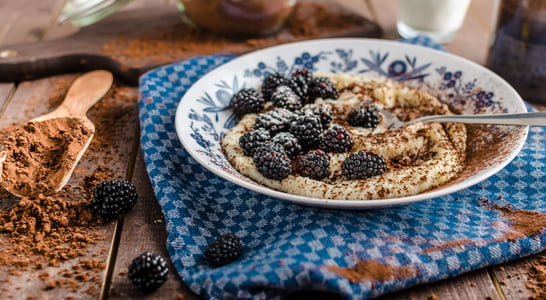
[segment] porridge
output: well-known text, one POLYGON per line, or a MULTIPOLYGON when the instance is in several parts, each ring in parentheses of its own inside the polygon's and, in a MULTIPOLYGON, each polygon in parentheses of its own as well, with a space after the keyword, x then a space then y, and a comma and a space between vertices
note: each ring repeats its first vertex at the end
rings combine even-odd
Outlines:
POLYGON ((287 193, 318 198, 359 200, 392 198, 415 195, 443 185, 456 178, 465 166, 466 140, 466 128, 463 124, 415 123, 396 129, 386 129, 381 111, 385 110, 395 114, 402 120, 409 120, 423 115, 440 114, 453 114, 446 105, 427 92, 386 79, 373 79, 362 76, 331 74, 314 74, 306 70, 299 70, 287 77, 277 74, 268 75, 259 89, 248 88, 241 90, 234 95, 230 105, 241 120, 222 138, 222 147, 228 159, 236 170, 262 185, 287 193))

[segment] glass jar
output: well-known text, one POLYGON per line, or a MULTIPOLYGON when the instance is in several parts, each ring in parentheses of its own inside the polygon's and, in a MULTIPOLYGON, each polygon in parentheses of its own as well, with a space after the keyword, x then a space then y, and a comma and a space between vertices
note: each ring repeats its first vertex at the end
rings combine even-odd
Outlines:
POLYGON ((85 26, 90 25, 104 18, 117 11, 133 0, 67 0, 65 3, 60 16, 57 22, 64 22, 69 20, 74 26, 82 27, 85 26))
POLYGON ((487 65, 488 67, 511 83, 525 100, 538 103, 546 103, 546 0, 501 0, 494 39, 489 54, 487 65))
POLYGON ((223 36, 236 37, 250 37, 261 36, 273 33, 281 28, 292 11, 297 1, 295 0, 178 0, 177 5, 185 21, 194 26, 223 36))

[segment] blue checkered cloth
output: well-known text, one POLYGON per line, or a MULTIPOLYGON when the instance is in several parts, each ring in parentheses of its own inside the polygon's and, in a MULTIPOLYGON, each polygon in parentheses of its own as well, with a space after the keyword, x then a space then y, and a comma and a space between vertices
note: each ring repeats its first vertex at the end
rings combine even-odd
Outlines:
POLYGON ((531 128, 528 140, 520 154, 505 168, 489 179, 462 191, 435 199, 393 208, 358 211, 344 211, 304 207, 250 191, 219 178, 196 162, 185 150, 176 135, 174 122, 177 105, 187 89, 203 75, 233 58, 230 54, 198 57, 152 70, 141 77, 139 109, 141 129, 141 142, 147 168, 155 194, 165 216, 168 235, 167 246, 176 270, 186 284, 196 293, 206 298, 279 298, 295 290, 319 290, 332 292, 353 299, 366 299, 419 284, 435 281, 515 259, 539 252, 545 248, 545 234, 508 240, 506 236, 510 222, 501 212, 488 206, 493 204, 546 213, 545 190, 545 131, 539 127, 531 128), (243 256, 235 262, 219 268, 209 267, 202 256, 206 246, 218 236, 229 231, 241 237, 244 247, 243 256), (338 274, 332 267, 352 268, 360 262, 375 262, 385 266, 385 270, 411 270, 404 275, 381 278, 347 278, 338 274), (490 199, 488 205, 484 205, 484 198, 490 199))

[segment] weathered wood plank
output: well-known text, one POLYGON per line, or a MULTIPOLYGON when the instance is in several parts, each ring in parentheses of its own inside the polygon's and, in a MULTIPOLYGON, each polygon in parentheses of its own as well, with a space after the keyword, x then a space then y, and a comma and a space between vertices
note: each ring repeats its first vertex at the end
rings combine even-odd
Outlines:
POLYGON ((383 296, 377 299, 386 300, 402 300, 425 299, 441 299, 464 300, 502 299, 498 295, 494 285, 492 283, 487 270, 484 269, 466 274, 452 279, 448 279, 429 284, 416 286, 412 288, 383 296))
POLYGON ((2 22, 0 29, 0 44, 12 44, 35 41, 40 39, 50 19, 51 11, 55 6, 56 0, 45 0, 41 1, 29 0, 19 0, 17 1, 3 1, 0 5, 0 19, 2 22))
POLYGON ((3 109, 4 105, 6 105, 6 104, 15 88, 16 87, 12 84, 8 83, 1 83, 0 86, 0 119, 3 109))
POLYGON ((166 249, 166 233, 164 216, 152 190, 141 152, 139 153, 135 166, 133 180, 139 195, 139 200, 133 210, 125 217, 122 234, 116 261, 116 265, 113 275, 109 299, 149 299, 153 298, 162 299, 174 299, 178 296, 184 299, 198 299, 182 282, 176 272, 166 249), (169 271, 168 280, 158 290, 146 294, 138 290, 130 281, 127 276, 127 269, 133 259, 146 251, 158 254, 165 258, 169 264, 169 271))

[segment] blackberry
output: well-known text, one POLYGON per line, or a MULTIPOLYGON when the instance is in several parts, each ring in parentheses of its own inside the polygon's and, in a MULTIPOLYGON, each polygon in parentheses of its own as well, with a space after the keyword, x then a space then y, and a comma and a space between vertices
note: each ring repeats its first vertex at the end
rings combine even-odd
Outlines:
POLYGON ((242 255, 243 249, 243 245, 239 237, 231 233, 227 233, 220 236, 215 240, 208 245, 204 253, 204 257, 210 266, 216 267, 225 265, 235 261, 242 255))
POLYGON ((292 122, 290 123, 289 132, 293 134, 300 142, 302 146, 307 149, 314 147, 318 145, 320 136, 323 130, 321 122, 319 117, 315 115, 301 114, 296 116, 292 122))
POLYGON ((282 108, 276 108, 267 112, 259 114, 256 119, 254 127, 255 129, 262 128, 270 132, 271 135, 274 135, 279 132, 284 131, 288 131, 289 126, 295 115, 294 113, 286 109, 282 108))
POLYGON ((162 256, 148 252, 146 252, 133 259, 128 268, 128 278, 140 289, 146 292, 149 292, 154 290, 161 286, 167 279, 168 272, 167 262, 162 256))
POLYGON ((246 132, 240 136, 239 141, 240 146, 243 150, 244 154, 251 157, 255 149, 260 145, 271 139, 269 132, 263 128, 259 128, 257 129, 252 129, 246 132))
POLYGON ((301 111, 305 114, 308 114, 315 115, 319 116, 323 129, 325 129, 329 127, 333 119, 333 115, 332 110, 330 105, 311 103, 313 104, 308 104, 303 107, 301 111))
POLYGON ((312 79, 309 85, 309 92, 308 90, 309 97, 309 101, 314 101, 318 98, 327 99, 337 99, 339 96, 339 91, 327 77, 317 77, 312 79))
POLYGON ((291 111, 295 111, 301 109, 302 105, 301 101, 299 97, 292 89, 284 85, 280 85, 282 86, 278 86, 271 96, 271 99, 273 106, 287 109, 291 111))
POLYGON ((309 92, 309 86, 313 78, 311 70, 305 69, 300 69, 293 72, 287 84, 286 85, 292 89, 299 97, 302 103, 306 103, 309 99, 308 90, 309 92))
POLYGON ((376 128, 380 121, 380 114, 378 109, 375 105, 368 101, 364 101, 353 108, 349 113, 347 119, 348 123, 353 126, 357 126, 367 128, 376 128))
POLYGON ((253 161, 258 171, 267 178, 278 180, 281 180, 287 177, 291 172, 291 161, 288 157, 282 145, 271 142, 267 142, 259 146, 254 153, 253 157, 253 161))
POLYGON ((233 110, 236 115, 241 116, 250 113, 258 113, 263 109, 265 101, 258 93, 255 89, 251 88, 246 88, 240 90, 232 96, 230 102, 230 106, 233 110))
POLYGON ((262 83, 261 90, 263 97, 266 101, 270 101, 271 100, 271 96, 278 86, 282 85, 286 85, 288 82, 290 80, 283 75, 277 72, 270 74, 266 76, 262 83))
POLYGON ((335 125, 322 133, 320 139, 319 148, 327 152, 342 153, 349 151, 353 147, 353 142, 351 136, 347 130, 343 126, 335 125))
POLYGON ((361 150, 351 154, 343 161, 342 166, 342 174, 351 179, 362 179, 383 174, 386 170, 386 166, 385 162, 381 156, 365 150, 361 150))
POLYGON ((295 158, 302 152, 302 148, 298 140, 295 136, 288 132, 281 132, 277 134, 272 138, 272 142, 281 145, 284 149, 287 155, 290 159, 294 159, 295 158))
POLYGON ((94 196, 91 205, 94 212, 104 218, 108 219, 115 218, 130 211, 133 208, 137 201, 138 197, 135 187, 131 182, 123 180, 110 180, 108 181, 104 181, 98 184, 94 189, 94 196))
POLYGON ((306 154, 299 157, 296 163, 296 172, 301 175, 307 177, 318 180, 324 179, 330 175, 330 156, 325 152, 321 150, 312 150, 306 154))

